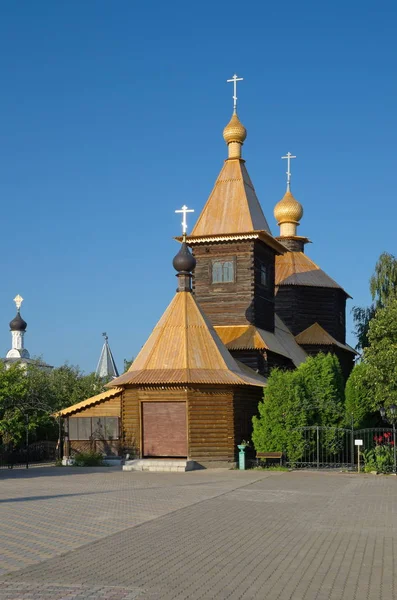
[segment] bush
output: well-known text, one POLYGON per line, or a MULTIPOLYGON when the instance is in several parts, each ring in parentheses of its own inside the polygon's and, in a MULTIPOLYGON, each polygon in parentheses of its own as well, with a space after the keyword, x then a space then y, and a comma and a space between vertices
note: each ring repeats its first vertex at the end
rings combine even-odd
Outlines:
POLYGON ((389 473, 393 471, 394 465, 394 448, 390 433, 385 433, 382 435, 374 437, 375 446, 371 449, 364 451, 364 460, 365 464, 364 468, 365 472, 377 471, 379 473, 389 473))
POLYGON ((103 458, 103 454, 91 451, 89 452, 83 452, 79 453, 74 456, 74 466, 82 467, 87 466, 104 466, 103 458))
MULTIPOLYGON (((334 428, 342 426, 344 414, 344 387, 341 369, 337 358, 333 355, 320 353, 315 357, 310 357, 294 371, 285 371, 273 369, 268 379, 268 384, 264 391, 264 400, 258 404, 258 416, 253 417, 253 433, 252 438, 256 451, 284 451, 290 464, 299 461, 308 449, 308 441, 302 428, 315 425, 334 428)), ((336 430, 332 429, 324 433, 326 446, 329 452, 336 454, 340 451, 340 443, 336 430)))

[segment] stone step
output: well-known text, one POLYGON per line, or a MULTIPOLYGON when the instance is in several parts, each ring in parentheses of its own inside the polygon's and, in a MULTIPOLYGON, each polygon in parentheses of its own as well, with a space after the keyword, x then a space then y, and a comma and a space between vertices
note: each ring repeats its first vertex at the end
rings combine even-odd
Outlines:
POLYGON ((185 472, 195 469, 195 461, 189 460, 182 460, 178 459, 174 460, 150 459, 136 459, 132 460, 127 460, 123 466, 123 471, 138 471, 161 472, 185 472))

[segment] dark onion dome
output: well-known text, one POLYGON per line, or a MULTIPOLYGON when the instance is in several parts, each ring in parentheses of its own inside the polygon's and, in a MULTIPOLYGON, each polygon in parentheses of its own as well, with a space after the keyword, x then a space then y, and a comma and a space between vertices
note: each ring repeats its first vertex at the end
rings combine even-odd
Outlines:
POLYGON ((18 312, 14 319, 10 321, 9 325, 11 331, 26 331, 27 325, 26 321, 22 318, 19 312, 18 312))
POLYGON ((196 264, 196 260, 190 251, 185 241, 182 241, 181 247, 179 251, 173 260, 173 266, 176 271, 181 272, 186 272, 190 273, 195 268, 196 264))

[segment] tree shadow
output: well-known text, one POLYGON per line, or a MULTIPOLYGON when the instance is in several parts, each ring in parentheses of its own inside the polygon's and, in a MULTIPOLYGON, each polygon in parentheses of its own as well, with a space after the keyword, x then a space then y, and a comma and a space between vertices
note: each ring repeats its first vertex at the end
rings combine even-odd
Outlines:
POLYGON ((28 469, 21 467, 11 469, 5 468, 0 468, 0 480, 9 479, 21 479, 45 477, 51 477, 75 475, 86 475, 89 473, 107 473, 116 471, 122 471, 121 465, 115 466, 89 467, 61 467, 49 466, 37 467, 33 466, 28 469))
POLYGON ((35 496, 25 497, 17 497, 5 499, 0 499, 0 504, 35 501, 50 499, 59 498, 63 498, 77 496, 84 496, 100 494, 105 494, 114 492, 114 490, 103 490, 105 491, 90 492, 68 493, 64 494, 46 495, 35 496))

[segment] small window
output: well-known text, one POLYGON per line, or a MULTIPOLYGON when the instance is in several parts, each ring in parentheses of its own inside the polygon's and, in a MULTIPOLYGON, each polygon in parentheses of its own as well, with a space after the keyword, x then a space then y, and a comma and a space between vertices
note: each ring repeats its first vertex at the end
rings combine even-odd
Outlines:
POLYGON ((212 283, 226 283, 234 281, 234 262, 229 260, 230 261, 217 261, 213 262, 212 269, 212 283))
POLYGON ((260 270, 260 282, 263 286, 267 287, 268 285, 268 271, 267 266, 263 265, 261 265, 260 270))
POLYGON ((69 439, 74 440, 88 440, 92 439, 101 440, 119 439, 119 421, 118 417, 74 417, 69 419, 69 439))
POLYGON ((116 417, 106 417, 105 422, 105 431, 106 439, 110 440, 113 439, 118 439, 119 437, 119 433, 118 429, 119 419, 116 417))
POLYGON ((70 418, 69 421, 69 438, 72 440, 77 440, 78 438, 78 418, 70 418))
POLYGON ((105 418, 101 417, 94 417, 96 418, 92 418, 92 438, 98 440, 102 439, 106 439, 105 434, 105 418))
POLYGON ((79 423, 78 424, 78 433, 79 437, 77 438, 80 440, 89 440, 91 436, 91 418, 90 418, 84 417, 86 418, 78 418, 79 423))
POLYGON ((73 417, 69 419, 69 438, 72 440, 89 440, 91 436, 91 418, 85 417, 73 417))

